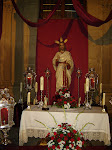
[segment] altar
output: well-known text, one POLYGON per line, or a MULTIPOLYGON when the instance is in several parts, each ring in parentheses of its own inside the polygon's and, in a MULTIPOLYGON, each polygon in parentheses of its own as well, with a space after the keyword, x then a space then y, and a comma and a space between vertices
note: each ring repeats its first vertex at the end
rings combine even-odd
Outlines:
POLYGON ((55 127, 55 125, 56 125, 54 120, 53 117, 56 119, 57 124, 60 124, 66 121, 68 123, 72 125, 73 124, 75 120, 77 115, 79 114, 79 115, 76 122, 76 129, 79 130, 87 123, 91 123, 93 124, 88 124, 82 131, 82 132, 84 136, 85 140, 96 140, 103 141, 105 145, 110 145, 110 139, 111 139, 110 135, 110 131, 109 118, 107 112, 103 113, 101 107, 92 107, 92 109, 90 110, 84 110, 83 107, 78 108, 74 108, 65 110, 66 112, 65 114, 64 111, 62 108, 60 108, 48 106, 49 107, 49 111, 44 111, 40 108, 37 107, 37 105, 32 105, 31 108, 31 110, 25 109, 22 113, 20 125, 19 136, 19 146, 22 146, 23 144, 28 142, 28 137, 42 138, 46 138, 45 137, 49 131, 47 129, 43 124, 39 123, 40 122, 44 123, 44 124, 50 128, 55 127), (38 120, 39 122, 35 121, 38 120), (52 116, 50 115, 51 113, 52 115, 52 116))

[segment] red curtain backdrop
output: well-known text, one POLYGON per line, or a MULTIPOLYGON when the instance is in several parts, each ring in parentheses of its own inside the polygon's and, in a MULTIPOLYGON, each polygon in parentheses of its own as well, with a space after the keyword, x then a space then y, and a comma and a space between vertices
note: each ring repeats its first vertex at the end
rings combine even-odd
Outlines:
MULTIPOLYGON (((44 86, 45 92, 46 95, 47 93, 47 84, 45 75, 45 71, 48 67, 51 72, 49 79, 49 91, 50 103, 51 105, 53 101, 52 98, 55 94, 56 87, 56 83, 55 72, 53 68, 52 61, 53 58, 55 54, 58 50, 58 45, 54 44, 54 41, 59 39, 62 36, 64 39, 64 35, 68 40, 67 44, 66 42, 66 47, 69 52, 70 50, 74 63, 74 70, 72 74, 72 81, 70 89, 72 96, 75 96, 76 100, 78 99, 78 79, 76 76, 76 71, 79 67, 80 68, 82 72, 82 76, 80 78, 80 95, 82 99, 81 103, 82 102, 84 101, 84 89, 85 75, 88 71, 88 40, 84 35, 81 30, 77 20, 72 20, 72 24, 71 25, 71 20, 59 19, 60 20, 56 19, 56 20, 53 19, 43 26, 39 27, 37 31, 37 46, 36 53, 37 51, 36 58, 36 65, 37 81, 40 85, 40 76, 44 76, 45 82, 44 86), (66 30, 66 34, 65 36, 65 32, 66 30)), ((40 94, 40 92, 37 93, 40 94)), ((40 99, 40 97, 37 98, 40 99)), ((86 25, 85 26, 87 29, 86 25)))

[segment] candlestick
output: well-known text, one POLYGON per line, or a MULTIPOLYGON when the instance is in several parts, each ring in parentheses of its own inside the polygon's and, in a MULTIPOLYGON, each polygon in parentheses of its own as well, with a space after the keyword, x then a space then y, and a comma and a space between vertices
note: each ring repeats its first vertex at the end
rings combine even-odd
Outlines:
POLYGON ((38 90, 38 83, 36 81, 35 86, 35 91, 37 94, 38 90))
POLYGON ((91 106, 89 102, 88 101, 88 91, 86 94, 87 97, 85 105, 83 108, 86 109, 91 109, 91 106))
POLYGON ((29 87, 31 84, 31 77, 27 77, 29 87))
POLYGON ((42 75, 40 78, 40 90, 43 91, 44 89, 44 77, 42 75))
POLYGON ((27 103, 29 106, 30 102, 30 92, 28 92, 27 97, 27 103))
POLYGON ((22 82, 20 82, 20 92, 22 92, 22 82))
POLYGON ((84 92, 86 95, 86 83, 84 83, 84 92))
POLYGON ((86 92, 89 92, 89 78, 87 76, 86 81, 86 92))
POLYGON ((105 93, 103 93, 103 100, 102 104, 104 107, 105 103, 105 93))
POLYGON ((100 95, 102 92, 102 83, 100 83, 100 95))
POLYGON ((79 101, 78 105, 80 108, 81 97, 79 97, 79 101))

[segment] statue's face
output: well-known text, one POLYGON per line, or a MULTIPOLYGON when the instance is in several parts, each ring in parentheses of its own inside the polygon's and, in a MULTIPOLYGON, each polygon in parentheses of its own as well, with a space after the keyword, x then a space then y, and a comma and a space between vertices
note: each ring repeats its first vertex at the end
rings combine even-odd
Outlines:
POLYGON ((60 43, 60 52, 63 53, 64 53, 65 49, 65 47, 64 43, 60 43))

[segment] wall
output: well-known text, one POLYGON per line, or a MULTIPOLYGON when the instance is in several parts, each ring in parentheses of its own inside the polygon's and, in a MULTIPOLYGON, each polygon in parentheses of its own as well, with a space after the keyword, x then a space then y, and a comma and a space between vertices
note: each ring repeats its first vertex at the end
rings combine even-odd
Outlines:
MULTIPOLYGON (((88 26, 89 38, 88 42, 89 58, 88 57, 89 64, 89 68, 95 68, 95 69, 99 76, 99 82, 103 84, 103 92, 107 93, 106 94, 106 104, 108 107, 109 111, 110 111, 112 106, 110 106, 109 100, 112 94, 112 58, 111 60, 112 52, 112 20, 107 23, 99 27, 96 27, 88 26)), ((110 0, 97 0, 91 1, 93 0, 88 0, 87 3, 87 11, 92 15, 104 21, 112 9, 112 1, 110 0)))

